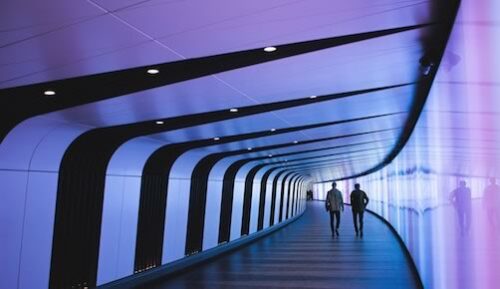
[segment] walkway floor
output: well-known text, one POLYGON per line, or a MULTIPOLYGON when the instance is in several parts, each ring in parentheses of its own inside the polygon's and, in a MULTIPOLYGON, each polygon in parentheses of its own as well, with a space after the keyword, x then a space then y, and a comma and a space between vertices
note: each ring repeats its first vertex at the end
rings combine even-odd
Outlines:
POLYGON ((365 233, 363 239, 357 238, 354 233, 350 208, 343 212, 339 237, 332 238, 329 228, 329 217, 322 202, 309 202, 307 210, 303 217, 286 227, 246 247, 196 267, 176 277, 148 284, 147 288, 159 289, 204 288, 336 288, 349 289, 368 288, 373 289, 418 288, 417 281, 413 275, 407 260, 396 238, 384 223, 370 214, 365 214, 365 233))

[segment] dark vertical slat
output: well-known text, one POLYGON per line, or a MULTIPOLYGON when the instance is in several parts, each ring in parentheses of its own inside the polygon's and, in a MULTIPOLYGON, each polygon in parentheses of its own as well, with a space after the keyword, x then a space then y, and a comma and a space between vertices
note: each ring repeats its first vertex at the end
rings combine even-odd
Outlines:
POLYGON ((291 195, 291 187, 292 183, 295 173, 291 173, 291 175, 288 181, 287 186, 287 192, 286 190, 287 198, 286 209, 285 220, 289 218, 290 209, 291 195))
POLYGON ((221 207, 220 215, 219 232, 218 242, 219 244, 227 242, 230 240, 231 222, 233 201, 234 195, 234 190, 235 178, 238 171, 246 162, 246 160, 239 160, 229 166, 224 175, 223 180, 221 207))
POLYGON ((209 172, 215 164, 216 162, 220 160, 220 155, 214 154, 206 157, 199 162, 195 167, 192 174, 189 201, 188 218, 186 242, 185 253, 187 256, 201 251, 202 249, 204 224, 205 216, 206 198, 209 172))
POLYGON ((59 175, 54 228, 49 287, 55 289, 83 286, 91 287, 96 285, 98 255, 100 238, 102 212, 104 196, 103 192, 105 177, 98 172, 88 169, 97 166, 104 166, 108 161, 105 156, 109 152, 105 151, 94 152, 103 157, 95 159, 87 156, 87 152, 96 146, 91 143, 86 143, 87 147, 78 144, 70 146, 64 156, 59 175))
POLYGON ((276 174, 273 180, 272 187, 272 200, 271 205, 270 222, 270 226, 273 226, 275 222, 275 215, 276 201, 277 183, 282 174, 286 172, 285 171, 281 171, 276 174))
POLYGON ((243 203, 242 222, 241 232, 241 236, 247 235, 249 234, 249 230, 251 215, 252 200, 253 190, 253 184, 255 176, 260 169, 265 165, 261 164, 249 170, 249 171, 245 179, 245 183, 243 203))
MULTIPOLYGON (((289 172, 289 173, 285 175, 282 181, 281 186, 281 198, 280 207, 279 218, 279 222, 282 222, 283 220, 283 209, 285 205, 286 205, 284 201, 284 197, 286 193, 286 182, 289 176, 290 176, 294 173, 293 172, 289 172)), ((288 203, 288 198, 287 201, 288 203)))
POLYGON ((292 190, 291 188, 292 199, 290 211, 290 217, 293 217, 294 215, 294 207, 296 200, 296 186, 299 176, 294 176, 293 180, 292 181, 292 186, 291 184, 292 190))
MULTIPOLYGON (((260 192, 259 207, 258 218, 257 231, 259 231, 263 229, 264 217, 265 213, 266 199, 267 189, 267 185, 268 179, 271 173, 275 171, 278 168, 271 168, 266 171, 263 175, 260 186, 260 192)), ((272 196, 271 198, 271 203, 272 201, 272 196)))

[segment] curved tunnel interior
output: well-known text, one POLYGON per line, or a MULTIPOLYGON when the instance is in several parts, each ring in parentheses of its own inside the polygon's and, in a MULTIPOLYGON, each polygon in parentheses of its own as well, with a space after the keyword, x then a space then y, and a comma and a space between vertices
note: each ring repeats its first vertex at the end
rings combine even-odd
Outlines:
MULTIPOLYGON (((402 1, 398 0, 354 1, 191 1, 51 1, 47 3, 6 1, 0 4, 0 260, 0 288, 85 288, 117 286, 189 264, 274 233, 234 254, 215 259, 215 263, 247 254, 263 257, 281 242, 298 258, 311 254, 308 263, 321 262, 313 253, 333 246, 325 241, 317 224, 324 224, 324 235, 330 237, 320 202, 306 203, 306 191, 312 191, 315 200, 324 200, 334 180, 347 203, 356 182, 370 197, 369 210, 385 221, 369 215, 366 222, 380 229, 363 240, 339 239, 339 248, 376 248, 378 237, 394 245, 380 249, 406 265, 386 265, 388 269, 403 266, 412 286, 431 288, 496 288, 499 281, 495 269, 500 263, 500 189, 495 180, 500 177, 499 125, 500 121, 499 70, 499 4, 492 0, 402 1), (294 242, 303 242, 307 250, 299 254, 294 242)), ((324 288, 341 276, 315 283, 313 270, 307 270, 311 287, 324 288)), ((210 265, 187 274, 202 276, 213 274, 210 265)), ((380 286, 407 286, 384 278, 380 286)), ((219 286, 244 286, 225 280, 219 286)), ((344 262, 328 268, 342 271, 344 262)), ((256 282, 253 287, 275 285, 256 282)))

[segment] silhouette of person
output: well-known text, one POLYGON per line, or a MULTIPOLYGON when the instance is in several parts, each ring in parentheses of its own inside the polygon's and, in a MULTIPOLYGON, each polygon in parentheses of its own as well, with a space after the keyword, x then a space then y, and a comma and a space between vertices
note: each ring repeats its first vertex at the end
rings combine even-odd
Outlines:
POLYGON ((451 192, 450 199, 451 202, 455 208, 457 214, 459 225, 461 236, 469 232, 471 221, 471 193, 470 189, 466 186, 466 182, 462 180, 459 184, 458 188, 451 192))
POLYGON ((327 209, 330 214, 330 225, 332 236, 339 235, 339 231, 338 231, 340 224, 340 210, 344 211, 344 205, 342 193, 336 188, 336 182, 332 182, 332 189, 327 192, 326 203, 327 209), (336 223, 334 227, 335 218, 336 219, 336 223))
POLYGON ((363 221, 364 211, 366 207, 369 202, 369 198, 368 198, 366 193, 360 189, 360 184, 355 184, 355 190, 352 191, 350 196, 353 218, 354 225, 355 231, 357 236, 363 237, 363 221), (358 219, 359 221, 359 228, 358 225, 358 219))
POLYGON ((313 200, 313 191, 311 190, 307 190, 307 200, 313 200))
POLYGON ((483 198, 483 206, 486 211, 487 217, 490 224, 494 230, 498 230, 499 220, 499 215, 497 211, 500 199, 500 186, 496 182, 496 178, 490 178, 488 186, 484 189, 483 198))

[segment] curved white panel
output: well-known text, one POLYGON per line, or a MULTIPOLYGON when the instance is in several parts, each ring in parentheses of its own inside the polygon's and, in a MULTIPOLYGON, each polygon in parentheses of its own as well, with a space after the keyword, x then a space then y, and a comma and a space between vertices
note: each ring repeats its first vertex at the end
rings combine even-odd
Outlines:
POLYGON ((222 195, 222 184, 224 175, 227 169, 236 159, 234 156, 230 158, 225 158, 217 163, 212 169, 209 175, 209 179, 208 183, 205 215, 205 219, 203 239, 203 251, 214 247, 218 245, 218 241, 222 195))
MULTIPOLYGON (((249 234, 251 234, 257 231, 258 220, 260 197, 260 191, 262 175, 266 172, 265 171, 262 167, 256 174, 254 177, 253 182, 252 193, 251 206, 250 219, 249 234)), ((258 163, 256 162, 252 162, 253 166, 257 165, 258 163)), ((267 191, 266 194, 267 196, 267 191)))
POLYGON ((286 200, 286 193, 285 195, 284 193, 282 197, 282 186, 283 180, 287 173, 285 170, 285 172, 281 174, 278 178, 276 189, 277 198, 275 211, 275 215, 274 222, 275 224, 279 222, 279 217, 280 213, 282 213, 285 208, 286 200), (282 208, 281 208, 280 204, 282 203, 284 204, 282 208))
POLYGON ((183 154, 174 163, 170 172, 168 186, 168 190, 165 220, 164 238, 162 263, 168 263, 181 258, 185 257, 185 250, 188 218, 191 178, 193 170, 196 165, 206 154, 198 150, 194 150, 183 154))
POLYGON ((254 163, 248 163, 241 167, 238 171, 236 175, 235 180, 233 200, 233 204, 231 220, 231 224, 230 241, 237 239, 241 237, 242 220, 243 210, 243 201, 244 195, 245 179, 250 169, 254 167, 254 163))
POLYGON ((135 250, 137 231, 138 212, 140 197, 140 189, 142 172, 145 162, 152 153, 164 143, 149 138, 141 137, 132 140, 122 145, 113 155, 108 165, 106 174, 99 252, 97 279, 97 284, 99 285, 130 275, 134 273, 135 250))
POLYGON ((0 281, 0 288, 44 288, 48 286, 56 196, 57 192, 58 172, 61 160, 68 146, 76 138, 88 128, 63 122, 50 120, 45 117, 35 117, 22 122, 9 133, 0 146, 0 180, 9 190, 1 190, 2 208, 0 214, 1 224, 0 231, 9 233, 2 237, 2 244, 0 251, 2 258, 2 264, 9 264, 9 269, 5 269, 6 274, 0 281))
MULTIPOLYGON (((270 216, 272 197, 272 185, 275 175, 276 177, 277 170, 274 170, 273 172, 269 174, 266 184, 266 199, 265 203, 264 212, 263 229, 269 227, 270 221, 270 216)), ((263 168, 266 172, 272 168, 268 166, 267 166, 263 168)))

